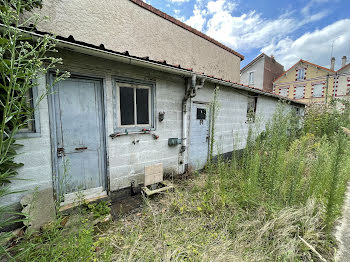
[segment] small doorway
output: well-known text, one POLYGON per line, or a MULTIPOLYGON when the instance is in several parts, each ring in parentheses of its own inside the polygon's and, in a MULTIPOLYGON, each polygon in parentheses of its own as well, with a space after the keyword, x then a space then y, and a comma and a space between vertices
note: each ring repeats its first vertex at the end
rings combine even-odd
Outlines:
POLYGON ((194 170, 198 170, 203 169, 208 160, 209 144, 209 105, 204 103, 194 102, 192 103, 191 112, 190 134, 189 157, 189 164, 190 168, 194 170))
POLYGON ((64 204, 69 204, 75 201, 77 197, 77 192, 81 193, 83 197, 89 198, 106 195, 106 170, 104 129, 103 98, 102 81, 95 79, 72 77, 68 79, 60 82, 54 87, 54 92, 52 96, 52 112, 51 116, 54 164, 55 164, 54 173, 56 173, 55 182, 56 193, 58 197, 63 197, 64 204))

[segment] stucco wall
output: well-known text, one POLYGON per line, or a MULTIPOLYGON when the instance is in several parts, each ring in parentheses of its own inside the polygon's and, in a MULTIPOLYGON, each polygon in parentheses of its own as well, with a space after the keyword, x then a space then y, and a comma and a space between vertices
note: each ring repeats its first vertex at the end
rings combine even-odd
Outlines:
POLYGON ((148 56, 152 59, 163 61, 164 60, 171 64, 178 64, 186 68, 192 68, 197 72, 201 72, 235 82, 240 82, 239 70, 241 61, 239 57, 188 31, 127 0, 110 1, 106 0, 96 1, 61 0, 44 0, 42 9, 37 12, 50 18, 42 23, 37 28, 42 31, 52 32, 65 37, 72 35, 74 39, 96 45, 104 44, 105 48, 121 52, 128 51, 130 54, 143 57, 148 56))
MULTIPOLYGON (((108 162, 107 173, 110 180, 110 190, 113 191, 130 186, 132 179, 142 184, 144 167, 153 163, 163 163, 165 172, 175 174, 183 171, 179 163, 183 157, 187 160, 187 150, 185 156, 179 154, 180 146, 168 147, 168 138, 173 137, 181 138, 182 124, 182 101, 184 94, 185 80, 181 77, 94 57, 65 51, 59 51, 64 63, 60 69, 68 70, 73 74, 84 75, 103 79, 106 127, 107 153, 108 162), (156 128, 153 132, 160 137, 157 141, 149 134, 131 134, 113 139, 108 136, 114 132, 113 80, 115 76, 155 81, 156 85, 156 108, 155 113, 157 117, 159 112, 165 111, 165 119, 161 123, 156 116, 156 128)), ((243 148, 245 144, 249 126, 261 128, 272 115, 277 104, 277 99, 259 96, 257 104, 257 120, 255 124, 246 124, 247 102, 247 93, 226 87, 220 86, 218 95, 219 107, 218 116, 216 121, 215 150, 219 153, 224 153, 243 148)), ((22 155, 18 156, 17 160, 24 163, 24 167, 19 169, 19 177, 32 179, 27 181, 16 181, 13 185, 14 189, 33 189, 37 186, 43 188, 52 186, 52 170, 51 161, 48 104, 46 98, 40 105, 40 114, 41 132, 40 137, 20 140, 24 146, 22 155)), ((215 85, 207 82, 203 88, 198 90, 198 95, 191 101, 211 102, 213 98, 213 92, 215 85)), ((19 200, 21 195, 19 194, 6 199, 6 204, 14 203, 19 200)), ((43 92, 45 84, 45 78, 40 79, 39 87, 43 92)))
POLYGON ((242 72, 241 79, 241 83, 245 85, 249 85, 254 87, 256 88, 263 89, 264 73, 264 63, 265 57, 262 57, 256 62, 248 68, 242 72), (254 72, 254 83, 253 85, 249 83, 249 74, 250 72, 254 72))
MULTIPOLYGON (((284 75, 278 79, 274 83, 274 89, 276 94, 279 94, 280 87, 284 87, 289 86, 289 98, 294 99, 294 93, 295 85, 305 84, 305 96, 303 99, 299 99, 299 101, 306 103, 325 102, 326 86, 326 82, 327 74, 333 75, 332 73, 318 68, 314 66, 307 63, 300 63, 290 70, 284 75), (325 82, 324 92, 324 96, 320 98, 312 97, 312 83, 316 82, 325 82), (296 77, 298 65, 307 68, 306 73, 306 79, 301 81, 296 81, 296 77)), ((331 97, 333 93, 334 79, 331 75, 328 80, 328 97, 331 97)))

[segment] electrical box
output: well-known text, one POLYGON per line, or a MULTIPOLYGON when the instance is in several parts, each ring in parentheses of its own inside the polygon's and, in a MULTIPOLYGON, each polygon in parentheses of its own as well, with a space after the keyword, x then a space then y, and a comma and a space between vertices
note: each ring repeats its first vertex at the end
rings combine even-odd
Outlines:
POLYGON ((175 138, 169 138, 168 141, 168 145, 171 146, 175 146, 181 144, 182 140, 183 139, 175 138))
POLYGON ((197 108, 197 118, 198 120, 202 120, 206 119, 206 109, 202 108, 197 108))

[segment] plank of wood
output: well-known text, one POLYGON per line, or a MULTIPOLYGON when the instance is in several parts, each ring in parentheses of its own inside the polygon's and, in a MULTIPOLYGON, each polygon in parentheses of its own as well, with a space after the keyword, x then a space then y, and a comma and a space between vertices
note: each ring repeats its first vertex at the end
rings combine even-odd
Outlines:
POLYGON ((152 195, 161 193, 175 189, 174 188, 174 186, 168 181, 164 181, 161 183, 165 186, 164 187, 153 190, 152 190, 147 187, 146 186, 141 188, 144 193, 147 195, 145 196, 150 196, 152 195))
POLYGON ((157 183, 159 183, 163 181, 163 164, 161 163, 159 164, 152 165, 148 166, 145 166, 144 170, 145 176, 145 181, 144 185, 146 186, 151 185, 157 183))

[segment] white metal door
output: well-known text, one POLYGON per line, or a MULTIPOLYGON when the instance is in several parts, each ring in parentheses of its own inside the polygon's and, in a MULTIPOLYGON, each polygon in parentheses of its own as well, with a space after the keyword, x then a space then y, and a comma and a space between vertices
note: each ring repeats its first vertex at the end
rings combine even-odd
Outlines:
POLYGON ((209 143, 209 110, 208 105, 204 104, 197 103, 193 103, 191 110, 190 135, 189 156, 189 164, 190 168, 194 170, 198 170, 203 169, 208 159, 209 143))

